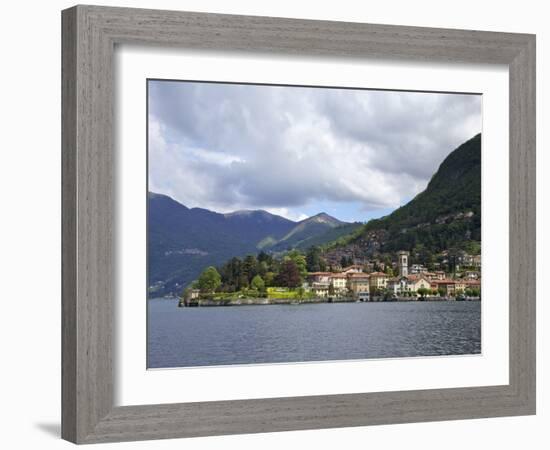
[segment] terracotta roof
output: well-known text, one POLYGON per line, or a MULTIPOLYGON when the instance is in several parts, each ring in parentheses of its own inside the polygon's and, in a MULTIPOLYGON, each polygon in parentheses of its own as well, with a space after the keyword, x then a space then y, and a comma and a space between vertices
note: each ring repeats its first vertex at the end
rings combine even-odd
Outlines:
POLYGON ((383 276, 388 277, 390 276, 385 273, 381 272, 375 272, 368 274, 371 276, 375 276, 375 277, 379 276, 383 276))
POLYGON ((369 278, 370 276, 369 274, 363 273, 351 273, 347 275, 347 277, 352 278, 369 278))

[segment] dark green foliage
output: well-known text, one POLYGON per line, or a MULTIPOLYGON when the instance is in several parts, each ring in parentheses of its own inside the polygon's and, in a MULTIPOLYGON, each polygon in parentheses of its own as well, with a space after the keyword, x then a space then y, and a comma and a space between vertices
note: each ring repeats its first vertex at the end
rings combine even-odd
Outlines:
POLYGON ((353 265, 353 258, 345 256, 342 256, 341 261, 340 259, 340 264, 342 268, 349 267, 347 266, 353 265))
POLYGON ((427 295, 431 293, 431 289, 422 287, 418 289, 417 292, 421 297, 425 297, 427 295))
POLYGON ((334 228, 329 228, 318 234, 314 234, 296 243, 295 248, 299 249, 304 251, 313 246, 322 246, 335 241, 343 237, 348 236, 355 231, 361 228, 362 224, 358 222, 335 226, 334 228))
POLYGON ((326 271, 327 267, 326 266, 326 262, 322 256, 321 250, 318 246, 314 246, 309 249, 306 255, 306 259, 307 269, 310 272, 326 271))
POLYGON ((301 285, 302 278, 301 277, 300 271, 296 263, 291 259, 287 259, 282 262, 280 270, 276 278, 276 282, 278 286, 286 287, 291 288, 295 288, 301 285))
POLYGON ((430 181, 426 189, 407 204, 399 208, 389 215, 379 219, 371 220, 360 229, 341 239, 327 246, 328 250, 352 244, 365 244, 374 233, 382 240, 382 246, 376 250, 381 253, 393 253, 403 249, 414 253, 418 250, 422 250, 421 262, 433 267, 432 255, 447 249, 453 248, 466 250, 473 254, 479 254, 481 235, 481 135, 478 134, 448 155, 430 181))

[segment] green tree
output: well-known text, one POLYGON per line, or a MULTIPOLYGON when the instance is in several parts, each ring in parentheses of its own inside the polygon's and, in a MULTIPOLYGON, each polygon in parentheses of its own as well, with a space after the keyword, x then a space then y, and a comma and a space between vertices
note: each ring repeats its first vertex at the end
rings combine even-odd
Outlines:
POLYGON ((480 295, 480 290, 476 288, 469 288, 471 289, 466 289, 466 295, 474 297, 479 297, 480 295))
POLYGON ((258 274, 263 277, 265 276, 269 269, 267 262, 263 261, 262 261, 258 263, 258 274))
POLYGON ((298 269, 301 279, 305 278, 307 274, 307 266, 306 257, 298 250, 294 249, 289 252, 288 253, 285 259, 289 259, 293 261, 298 269))
POLYGON ((272 264, 273 260, 273 257, 267 253, 262 250, 258 255, 257 258, 258 262, 263 263, 261 262, 265 262, 268 266, 272 264))
POLYGON ((247 280, 249 284, 254 277, 254 276, 258 274, 258 261, 254 255, 247 255, 244 260, 242 266, 242 270, 244 276, 245 274, 247 280))
POLYGON ((270 287, 274 285, 275 279, 275 273, 271 271, 270 271, 266 273, 264 277, 264 283, 266 287, 270 287))
POLYGON ((306 264, 308 272, 317 272, 321 270, 321 252, 320 248, 316 246, 309 247, 306 257, 306 264))
POLYGON ((422 287, 417 290, 417 293, 423 298, 431 292, 431 289, 426 288, 422 287))
POLYGON ((203 292, 210 293, 215 291, 221 284, 221 277, 215 267, 211 266, 202 272, 198 280, 198 288, 203 292))
POLYGON ((254 289, 258 290, 259 292, 263 292, 265 289, 265 285, 264 281, 260 275, 256 275, 252 280, 251 283, 251 287, 254 289))
POLYGON ((295 288, 301 285, 301 277, 300 272, 297 265, 294 261, 290 259, 286 259, 281 265, 280 271, 277 277, 277 284, 283 287, 295 288))

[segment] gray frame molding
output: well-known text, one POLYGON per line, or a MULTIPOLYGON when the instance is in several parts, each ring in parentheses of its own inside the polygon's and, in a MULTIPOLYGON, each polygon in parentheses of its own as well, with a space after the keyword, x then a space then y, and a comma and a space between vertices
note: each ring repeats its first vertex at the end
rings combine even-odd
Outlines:
POLYGON ((62 12, 62 235, 62 438, 78 443, 86 443, 278 431, 535 414, 535 41, 534 35, 321 21, 88 6, 76 6, 62 12), (113 407, 112 353, 114 297, 113 226, 115 202, 113 172, 113 51, 117 43, 136 43, 201 49, 356 58, 372 57, 430 61, 505 64, 509 67, 510 95, 510 383, 500 386, 247 400, 113 407))

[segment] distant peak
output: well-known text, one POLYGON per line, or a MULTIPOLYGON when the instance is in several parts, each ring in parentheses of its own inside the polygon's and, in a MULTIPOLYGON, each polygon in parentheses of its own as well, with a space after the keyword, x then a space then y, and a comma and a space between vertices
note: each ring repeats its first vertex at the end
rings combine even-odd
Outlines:
POLYGON ((322 212, 303 220, 302 222, 311 222, 324 223, 332 225, 337 225, 345 223, 341 221, 330 215, 325 212, 322 212))

